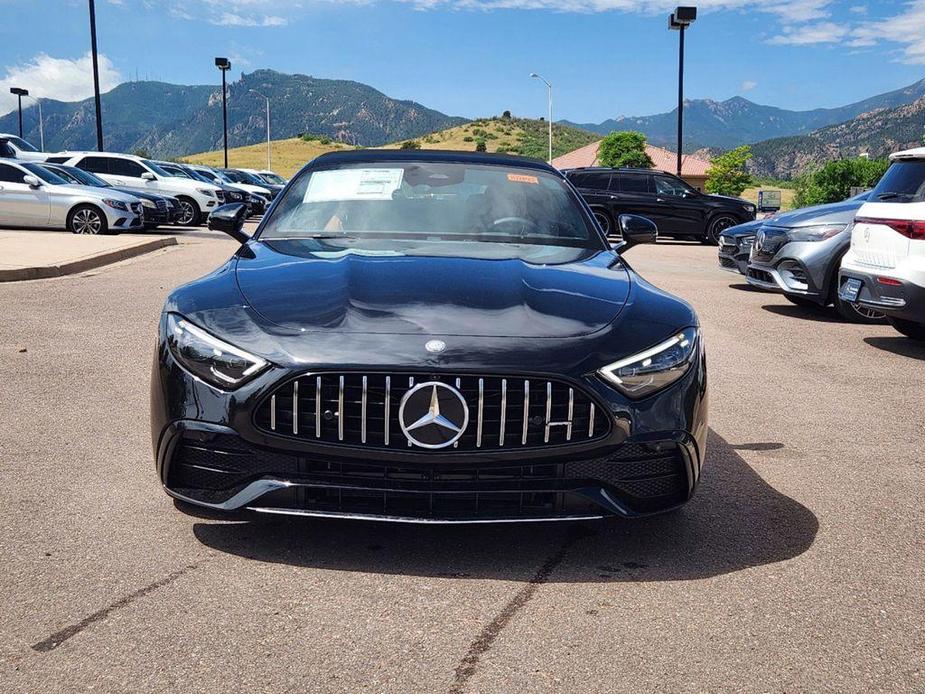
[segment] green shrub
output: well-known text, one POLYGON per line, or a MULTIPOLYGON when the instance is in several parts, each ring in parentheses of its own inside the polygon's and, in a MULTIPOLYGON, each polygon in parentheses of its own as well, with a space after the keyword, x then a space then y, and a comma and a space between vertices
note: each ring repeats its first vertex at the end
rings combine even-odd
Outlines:
POLYGON ((730 196, 738 196, 753 183, 753 179, 746 169, 746 163, 751 156, 751 148, 746 144, 714 158, 708 171, 705 187, 706 192, 730 196))
POLYGON ((410 140, 402 143, 399 149, 406 150, 417 150, 421 149, 421 144, 416 140, 410 140))
POLYGON ((474 141, 474 138, 471 136, 467 136, 463 137, 463 139, 464 142, 470 142, 474 141))
POLYGON ((475 151, 480 152, 487 152, 487 145, 485 139, 479 139, 476 143, 475 151))
POLYGON ((857 158, 831 161, 818 170, 805 174, 797 180, 797 191, 794 201, 796 207, 802 207, 841 201, 849 197, 851 187, 873 188, 890 165, 886 159, 871 159, 859 157, 857 158))

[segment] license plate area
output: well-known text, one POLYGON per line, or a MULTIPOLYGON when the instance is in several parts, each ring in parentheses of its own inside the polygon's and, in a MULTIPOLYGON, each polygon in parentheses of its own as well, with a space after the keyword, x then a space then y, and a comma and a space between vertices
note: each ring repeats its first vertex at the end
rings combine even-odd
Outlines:
POLYGON ((860 279, 852 278, 848 278, 842 285, 839 294, 840 298, 845 301, 852 303, 856 303, 863 283, 860 279))

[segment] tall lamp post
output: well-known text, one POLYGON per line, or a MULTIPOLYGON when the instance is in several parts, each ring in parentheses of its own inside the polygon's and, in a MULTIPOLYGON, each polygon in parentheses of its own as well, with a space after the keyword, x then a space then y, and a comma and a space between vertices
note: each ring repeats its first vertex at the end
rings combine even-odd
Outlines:
POLYGON ((28 90, 16 87, 10 87, 10 93, 18 96, 18 108, 19 130, 19 137, 23 139, 23 128, 22 105, 22 97, 30 95, 29 94, 28 90))
POLYGON ((92 68, 93 66, 94 90, 96 125, 98 151, 103 151, 103 143, 101 105, 99 79, 98 56, 97 42, 95 4, 94 0, 89 0, 89 14, 91 38, 92 68))
POLYGON ((552 114, 552 85, 543 77, 536 73, 531 73, 530 77, 540 80, 546 85, 548 92, 548 107, 549 157, 548 161, 551 163, 553 156, 553 137, 552 114))
POLYGON ((683 98, 684 90, 683 86, 684 68, 684 49, 685 29, 697 19, 697 8, 689 6, 680 6, 670 15, 669 24, 669 29, 679 31, 679 67, 678 90, 678 112, 677 135, 677 176, 681 177, 682 169, 683 125, 683 98))
POLYGON ((258 91, 250 88, 249 92, 252 92, 262 97, 266 100, 266 119, 267 141, 267 169, 271 171, 271 158, 270 113, 270 102, 269 97, 258 91))
POLYGON ((227 58, 221 57, 215 57, 215 66, 220 69, 222 77, 222 103, 223 125, 224 161, 224 167, 228 168, 228 152, 227 129, 227 116, 226 93, 226 73, 231 67, 231 62, 227 58))
POLYGON ((43 116, 41 99, 34 96, 28 95, 29 97, 34 100, 37 105, 39 114, 39 123, 40 145, 40 150, 45 152, 44 137, 43 116))

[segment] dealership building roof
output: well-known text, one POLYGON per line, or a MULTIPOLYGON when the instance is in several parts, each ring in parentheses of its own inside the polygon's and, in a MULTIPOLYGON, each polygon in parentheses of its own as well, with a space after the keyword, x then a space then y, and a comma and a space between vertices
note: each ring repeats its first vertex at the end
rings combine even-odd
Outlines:
MULTIPOLYGON (((552 165, 559 169, 565 169, 598 166, 598 151, 602 141, 598 141, 563 155, 553 160, 552 165)), ((646 150, 656 169, 676 174, 676 153, 666 149, 646 144, 646 150)), ((682 178, 705 179, 711 162, 686 154, 682 159, 682 178)))

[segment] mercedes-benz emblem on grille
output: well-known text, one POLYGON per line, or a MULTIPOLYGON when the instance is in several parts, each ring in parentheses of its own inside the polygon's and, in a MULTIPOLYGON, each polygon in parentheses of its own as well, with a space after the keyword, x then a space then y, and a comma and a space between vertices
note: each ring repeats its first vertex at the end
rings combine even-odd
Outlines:
POLYGON ((399 412, 399 423, 404 434, 413 444, 423 448, 434 449, 444 448, 452 445, 462 436, 468 423, 469 416, 468 407, 464 398, 458 390, 444 383, 438 382, 427 382, 418 385, 407 392, 401 400, 399 412))
POLYGON ((440 353, 445 350, 447 345, 443 340, 429 340, 425 345, 425 349, 430 353, 440 353))

